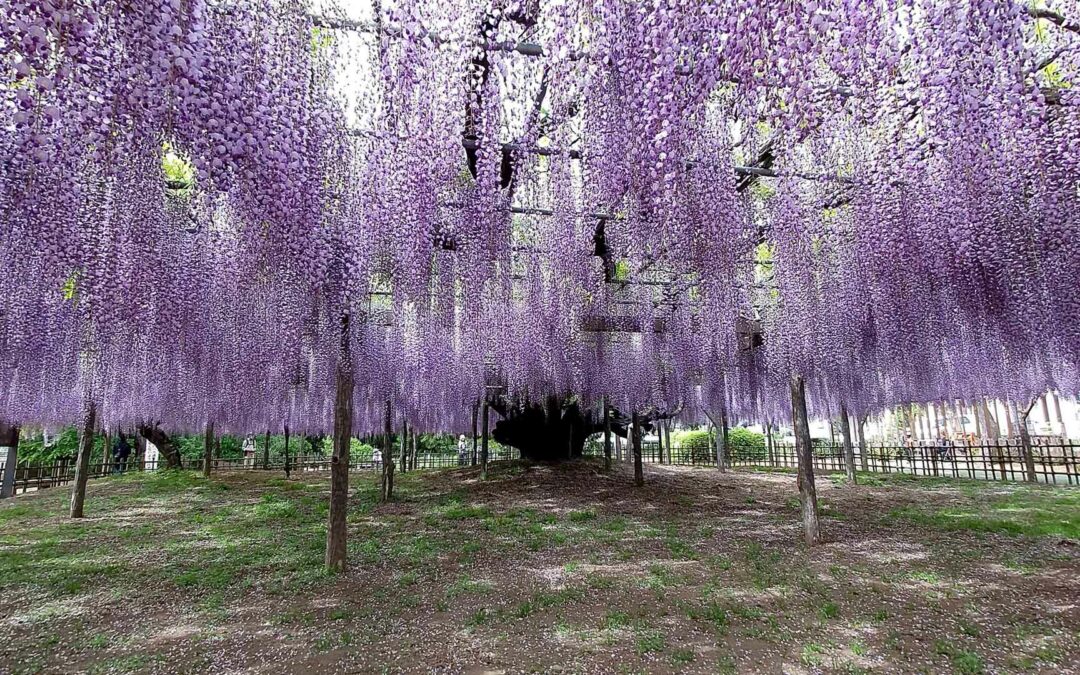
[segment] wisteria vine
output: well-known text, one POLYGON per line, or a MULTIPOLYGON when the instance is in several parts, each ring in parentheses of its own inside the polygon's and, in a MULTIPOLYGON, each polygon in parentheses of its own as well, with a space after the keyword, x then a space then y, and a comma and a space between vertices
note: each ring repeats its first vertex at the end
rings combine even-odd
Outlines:
POLYGON ((455 431, 469 428, 473 403, 490 391, 528 400, 556 393, 699 420, 722 405, 735 419, 787 419, 786 383, 794 372, 807 380, 812 413, 868 412, 901 402, 1080 391, 1080 98, 1080 33, 1046 15, 1080 18, 1080 1, 811 0, 795 3, 592 0, 386 0, 368 6, 276 0, 0 0, 0 249, 0 418, 38 426, 71 423, 93 399, 107 427, 152 421, 174 430, 196 430, 212 420, 219 431, 328 431, 331 426, 341 316, 349 315, 358 429, 379 429, 386 399, 415 429, 455 431))

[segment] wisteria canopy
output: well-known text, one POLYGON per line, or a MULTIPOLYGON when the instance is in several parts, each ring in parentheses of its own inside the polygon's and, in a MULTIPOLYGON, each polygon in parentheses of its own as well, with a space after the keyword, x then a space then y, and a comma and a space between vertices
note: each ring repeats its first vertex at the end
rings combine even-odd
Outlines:
POLYGON ((724 401, 734 418, 781 421, 792 415, 786 387, 794 372, 806 380, 812 412, 867 411, 902 402, 1079 390, 1080 380, 1080 85, 1080 3, 1075 0, 797 0, 389 0, 359 7, 287 0, 0 0, 0 248, 0 419, 36 424, 72 423, 89 397, 109 427, 152 421, 179 432, 214 422, 221 431, 327 431, 332 427, 335 368, 342 352, 353 360, 357 428, 377 429, 387 399, 413 428, 452 431, 470 427, 473 404, 494 384, 516 401, 557 394, 629 409, 659 409, 698 419, 724 401), (351 349, 339 349, 346 314, 351 349))

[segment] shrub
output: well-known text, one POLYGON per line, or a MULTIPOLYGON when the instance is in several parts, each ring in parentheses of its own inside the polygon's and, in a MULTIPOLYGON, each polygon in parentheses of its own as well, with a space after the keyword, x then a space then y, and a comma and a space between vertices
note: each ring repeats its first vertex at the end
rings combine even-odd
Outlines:
POLYGON ((729 430, 728 436, 729 458, 734 461, 757 461, 764 460, 767 455, 767 449, 765 436, 742 427, 737 427, 729 430))
POLYGON ((679 448, 684 459, 693 463, 706 464, 715 461, 714 434, 704 429, 682 431, 675 436, 674 444, 679 448))

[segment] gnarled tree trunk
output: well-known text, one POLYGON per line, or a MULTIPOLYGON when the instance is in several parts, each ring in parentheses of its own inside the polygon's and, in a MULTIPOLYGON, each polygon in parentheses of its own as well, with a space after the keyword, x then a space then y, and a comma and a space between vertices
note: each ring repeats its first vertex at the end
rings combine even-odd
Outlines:
POLYGON ((353 399, 354 387, 350 340, 349 314, 343 314, 341 321, 341 330, 339 355, 335 378, 336 391, 334 417, 333 454, 331 458, 331 489, 325 564, 328 571, 343 572, 346 567, 346 544, 347 536, 346 517, 348 494, 348 478, 353 418, 353 399))
POLYGON ((382 457, 382 473, 380 485, 380 501, 386 502, 391 500, 393 495, 394 462, 392 436, 393 432, 392 423, 392 405, 389 399, 385 402, 384 427, 382 457))
POLYGON ((84 405, 82 424, 70 505, 70 518, 82 518, 84 514, 84 509, 86 488, 89 475, 90 458, 93 448, 96 423, 96 403, 88 397, 84 405))
POLYGON ((799 467, 799 487, 805 539, 808 545, 814 545, 820 542, 820 528, 813 463, 813 453, 808 421, 805 393, 805 384, 801 376, 793 375, 791 381, 791 392, 793 415, 793 422, 799 467))
POLYGON ((166 459, 166 469, 178 469, 182 468, 182 464, 180 456, 172 441, 171 437, 155 425, 154 426, 143 424, 138 427, 139 434, 158 448, 160 455, 166 459))

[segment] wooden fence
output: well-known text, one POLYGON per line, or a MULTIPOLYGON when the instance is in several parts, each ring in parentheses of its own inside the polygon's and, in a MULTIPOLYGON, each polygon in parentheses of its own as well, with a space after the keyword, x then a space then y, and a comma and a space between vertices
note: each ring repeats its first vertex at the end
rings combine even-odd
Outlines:
MULTIPOLYGON (((858 471, 987 480, 1026 480, 1026 472, 1022 444, 1018 441, 1001 441, 996 443, 928 445, 909 447, 889 445, 869 445, 864 456, 859 447, 855 448, 855 466, 858 471)), ((1036 478, 1040 483, 1080 486, 1080 442, 1034 443, 1032 450, 1036 478)), ((789 444, 774 444, 772 450, 762 445, 747 446, 734 444, 727 449, 727 467, 797 469, 798 463, 794 447, 789 444)), ((642 443, 642 457, 644 462, 699 466, 717 466, 715 448, 702 444, 689 447, 674 446, 669 449, 654 441, 642 443)), ((844 472, 845 467, 842 444, 814 444, 814 468, 823 473, 844 472)), ((630 460, 629 448, 623 443, 623 459, 630 460)), ((594 448, 589 454, 597 455, 594 448)))
MULTIPOLYGON (((20 464, 16 466, 14 486, 16 494, 29 491, 45 489, 66 484, 74 480, 75 462, 69 458, 45 464, 20 464)), ((231 471, 244 470, 285 471, 284 457, 276 457, 264 465, 261 454, 253 458, 226 459, 214 458, 212 462, 212 471, 231 471)), ((407 470, 450 468, 472 463, 471 456, 462 458, 455 453, 419 453, 409 458, 407 470)), ((138 457, 132 456, 123 464, 112 462, 95 462, 90 466, 89 478, 99 478, 104 476, 133 471, 148 470, 152 471, 165 466, 164 458, 159 458, 157 462, 145 462, 141 467, 138 457)), ((331 457, 323 455, 303 455, 289 458, 290 472, 297 473, 329 470, 331 457)), ((350 471, 370 471, 379 467, 370 456, 351 457, 350 471)), ((516 449, 504 447, 490 449, 489 456, 490 461, 518 459, 520 455, 516 449)), ((203 458, 182 460, 182 468, 188 470, 203 470, 203 458)), ((401 471, 400 454, 395 454, 394 459, 401 471)))

